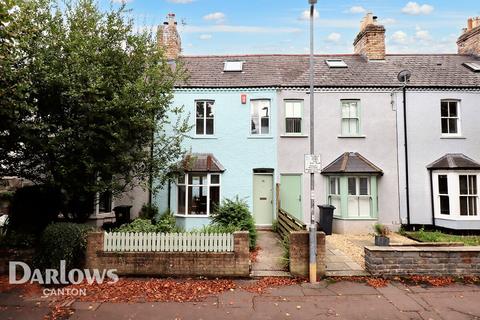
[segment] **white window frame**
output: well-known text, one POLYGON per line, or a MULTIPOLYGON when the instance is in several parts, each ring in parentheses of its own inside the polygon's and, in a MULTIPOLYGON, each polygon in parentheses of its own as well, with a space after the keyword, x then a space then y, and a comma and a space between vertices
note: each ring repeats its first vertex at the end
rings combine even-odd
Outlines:
MULTIPOLYGON (((458 137, 462 135, 461 114, 461 101, 457 99, 442 99, 440 103, 440 127, 441 135, 444 137, 458 137), (442 116, 441 106, 444 102, 448 103, 448 113, 450 113, 449 107, 451 102, 452 103, 456 103, 457 112, 457 116, 455 117, 451 117, 450 115, 446 116, 442 116), (450 120, 451 119, 455 119, 457 124, 457 133, 443 132, 443 125, 442 123, 444 119, 450 120)), ((448 131, 450 131, 449 128, 449 124, 447 124, 448 131)))
POLYGON ((434 170, 432 173, 432 182, 434 210, 434 215, 436 219, 455 220, 480 220, 479 196, 478 191, 480 175, 480 171, 466 170, 434 170), (477 200, 477 215, 464 216, 460 215, 460 184, 459 177, 462 175, 473 175, 477 176, 477 194, 475 195, 477 200), (440 198, 438 182, 438 175, 447 175, 448 183, 448 191, 450 210, 450 214, 448 215, 440 213, 440 198))
POLYGON ((209 99, 199 99, 194 101, 195 105, 195 135, 198 136, 214 136, 216 131, 215 124, 215 100, 209 99), (197 133, 197 120, 199 119, 197 115, 197 103, 203 103, 203 133, 197 133), (213 116, 208 118, 207 114, 207 102, 212 102, 213 116), (209 119, 213 120, 213 132, 211 133, 207 133, 207 120, 210 120, 209 119))
POLYGON ((177 211, 176 215, 184 217, 208 217, 211 215, 210 200, 210 187, 219 186, 219 203, 222 198, 222 189, 221 184, 222 180, 221 173, 216 173, 194 172, 189 173, 185 173, 184 178, 184 182, 180 183, 177 177, 177 211), (189 187, 203 187, 207 189, 207 215, 200 215, 192 214, 188 213, 189 187), (178 211, 178 186, 185 186, 185 210, 183 213, 178 211), (196 175, 207 175, 206 183, 199 185, 188 184, 189 174, 196 175), (219 183, 212 183, 211 180, 212 175, 218 175, 219 179, 219 183))
MULTIPOLYGON (((285 128, 285 135, 302 135, 304 130, 303 125, 304 105, 304 101, 299 99, 287 99, 285 100, 284 101, 284 106, 285 118, 284 116, 285 122, 284 120, 285 128), (288 132, 287 129, 288 128, 287 121, 289 119, 300 119, 300 132, 288 132), (287 105, 289 104, 294 104, 293 108, 294 108, 296 103, 300 105, 300 116, 298 117, 291 117, 287 116, 287 105)), ((292 111, 295 113, 295 110, 292 111)))
POLYGON ((362 132, 361 125, 361 106, 360 99, 342 99, 340 104, 341 108, 341 129, 340 127, 342 137, 356 137, 361 136, 362 132), (346 103, 350 104, 351 103, 356 103, 357 107, 357 116, 355 117, 351 117, 350 115, 350 111, 348 117, 344 117, 344 111, 345 105, 346 103), (352 132, 349 127, 348 132, 344 131, 344 120, 350 121, 351 120, 357 120, 358 123, 357 132, 352 132))
POLYGON ((272 134, 272 122, 271 111, 272 109, 271 104, 271 100, 269 99, 251 99, 250 102, 250 114, 249 123, 250 127, 249 131, 251 136, 271 136, 272 134), (268 114, 267 112, 268 117, 267 117, 269 122, 268 129, 268 133, 262 133, 262 126, 261 121, 263 117, 262 117, 260 112, 258 112, 257 119, 259 127, 259 132, 256 133, 252 132, 252 119, 254 119, 253 114, 253 109, 256 102, 261 102, 259 101, 264 101, 268 102, 268 114))

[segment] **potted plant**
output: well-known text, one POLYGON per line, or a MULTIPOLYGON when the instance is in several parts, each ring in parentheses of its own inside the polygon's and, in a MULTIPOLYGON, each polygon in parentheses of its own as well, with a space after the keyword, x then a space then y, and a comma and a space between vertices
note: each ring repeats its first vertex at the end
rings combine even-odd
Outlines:
POLYGON ((377 222, 374 226, 375 234, 375 245, 378 246, 389 246, 390 242, 390 240, 388 236, 390 232, 390 230, 385 225, 378 223, 377 222))

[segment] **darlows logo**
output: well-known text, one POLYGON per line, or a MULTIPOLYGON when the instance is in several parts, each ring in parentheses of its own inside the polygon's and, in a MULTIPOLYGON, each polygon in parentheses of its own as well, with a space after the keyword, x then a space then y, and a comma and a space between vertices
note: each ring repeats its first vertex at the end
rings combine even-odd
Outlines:
POLYGON ((117 269, 104 269, 101 273, 99 269, 72 269, 67 272, 66 269, 66 260, 60 260, 60 269, 45 269, 43 275, 40 269, 31 269, 26 263, 19 261, 9 261, 9 283, 12 284, 37 283, 41 285, 59 285, 78 284, 86 280, 88 284, 96 283, 100 284, 104 282, 108 279, 107 283, 112 284, 118 282, 119 278, 116 273, 117 269), (23 272, 19 272, 17 277, 17 270, 23 272))

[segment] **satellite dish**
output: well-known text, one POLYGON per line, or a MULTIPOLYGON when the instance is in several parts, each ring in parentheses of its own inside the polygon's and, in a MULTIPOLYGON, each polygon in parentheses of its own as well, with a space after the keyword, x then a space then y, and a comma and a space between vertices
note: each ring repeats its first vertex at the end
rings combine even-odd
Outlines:
POLYGON ((411 72, 408 70, 404 70, 400 71, 397 77, 398 81, 405 83, 409 82, 409 81, 411 77, 411 72))

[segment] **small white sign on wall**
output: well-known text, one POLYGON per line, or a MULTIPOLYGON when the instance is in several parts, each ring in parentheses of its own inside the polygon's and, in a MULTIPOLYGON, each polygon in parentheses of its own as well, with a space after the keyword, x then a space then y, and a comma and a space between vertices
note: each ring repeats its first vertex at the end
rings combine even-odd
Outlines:
POLYGON ((319 155, 313 155, 307 154, 309 155, 305 155, 305 159, 304 166, 305 173, 320 173, 322 168, 321 163, 321 156, 319 155))

